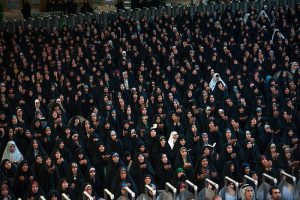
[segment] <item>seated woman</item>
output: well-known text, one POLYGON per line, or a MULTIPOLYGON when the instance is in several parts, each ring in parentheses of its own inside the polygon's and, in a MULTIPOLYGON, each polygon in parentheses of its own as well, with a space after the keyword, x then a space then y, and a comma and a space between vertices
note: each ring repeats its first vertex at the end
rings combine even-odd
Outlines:
POLYGON ((4 182, 10 187, 8 188, 13 188, 14 183, 14 179, 16 175, 17 167, 12 164, 8 159, 4 159, 1 163, 1 170, 3 174, 4 177, 3 178, 2 182, 4 182))
POLYGON ((44 196, 46 199, 46 197, 42 190, 39 186, 39 183, 35 180, 33 181, 32 181, 28 188, 27 194, 26 195, 26 199, 32 199, 37 200, 35 199, 40 199, 41 196, 44 196))
POLYGON ((0 189, 1 187, 0 199, 8 199, 15 200, 16 198, 12 192, 10 191, 9 187, 6 183, 2 183, 0 189))
POLYGON ((9 141, 7 144, 3 154, 1 162, 2 161, 6 159, 10 160, 9 161, 17 166, 18 166, 19 163, 23 160, 23 156, 16 145, 14 141, 9 141))
POLYGON ((88 199, 86 195, 85 197, 85 194, 89 195, 92 197, 94 198, 92 199, 99 199, 98 195, 97 195, 93 189, 92 185, 90 183, 86 182, 87 183, 84 183, 82 188, 83 188, 80 195, 83 197, 79 199, 88 199), (87 193, 84 194, 84 192, 85 192, 87 193))

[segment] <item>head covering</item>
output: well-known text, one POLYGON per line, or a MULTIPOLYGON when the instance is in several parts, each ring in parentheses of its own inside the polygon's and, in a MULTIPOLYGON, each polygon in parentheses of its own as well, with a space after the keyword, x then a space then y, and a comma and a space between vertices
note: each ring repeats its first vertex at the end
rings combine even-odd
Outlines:
MULTIPOLYGON (((252 186, 248 184, 244 184, 241 188, 240 191, 240 195, 242 200, 245 200, 245 194, 248 189, 250 189, 254 190, 252 186)), ((252 200, 256 199, 255 198, 255 195, 253 191, 253 195, 252 200)))
POLYGON ((117 152, 113 152, 115 153, 112 153, 112 157, 119 157, 119 154, 117 152))
POLYGON ((224 110, 223 109, 219 109, 218 112, 219 114, 224 113, 224 110))
POLYGON ((159 139, 160 141, 165 140, 167 139, 163 136, 162 135, 159 139))
POLYGON ((210 87, 212 91, 214 90, 218 82, 222 82, 225 87, 227 87, 225 83, 222 79, 218 73, 214 73, 212 78, 209 84, 209 88, 210 87))
POLYGON ((208 111, 212 109, 210 108, 212 107, 208 106, 206 107, 206 111, 208 111))
POLYGON ((89 172, 97 170, 93 167, 90 167, 89 172))
POLYGON ((242 164, 242 168, 246 169, 244 168, 250 168, 250 164, 246 162, 245 162, 243 163, 242 164))
POLYGON ((174 135, 179 134, 175 131, 172 131, 169 137, 168 142, 169 145, 172 150, 174 148, 175 140, 173 138, 174 135))
POLYGON ((181 173, 179 172, 185 173, 184 169, 182 168, 177 168, 177 173, 181 173))
POLYGON ((23 160, 23 156, 16 145, 14 141, 9 141, 6 146, 3 154, 1 162, 2 161, 5 159, 9 159, 8 160, 13 163, 22 161, 23 160), (9 152, 11 151, 9 150, 12 145, 16 146, 15 147, 15 149, 13 153, 9 152))
POLYGON ((181 152, 185 150, 187 151, 186 147, 181 147, 180 149, 180 153, 181 152))

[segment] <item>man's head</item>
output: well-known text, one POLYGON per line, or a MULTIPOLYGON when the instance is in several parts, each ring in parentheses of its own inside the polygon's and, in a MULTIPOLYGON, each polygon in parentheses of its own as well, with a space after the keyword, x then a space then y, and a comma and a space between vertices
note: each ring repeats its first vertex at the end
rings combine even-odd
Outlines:
POLYGON ((281 200, 281 193, 280 189, 276 186, 274 186, 270 188, 269 192, 272 200, 281 200))
POLYGON ((255 199, 254 196, 254 190, 252 186, 248 184, 246 184, 242 186, 241 190, 243 191, 241 191, 242 195, 241 193, 242 197, 242 200, 251 200, 255 199))
POLYGON ((222 197, 218 195, 214 196, 212 200, 222 200, 222 197))

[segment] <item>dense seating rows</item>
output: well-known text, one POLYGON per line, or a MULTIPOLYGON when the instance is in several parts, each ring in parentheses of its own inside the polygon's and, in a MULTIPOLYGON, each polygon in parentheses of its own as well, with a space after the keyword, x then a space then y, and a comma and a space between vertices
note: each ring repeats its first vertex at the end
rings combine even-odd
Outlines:
POLYGON ((86 191, 96 198, 103 197, 103 189, 108 188, 117 196, 123 195, 126 185, 137 194, 143 193, 145 184, 162 190, 167 180, 182 191, 187 178, 200 188, 204 188, 204 181, 207 177, 223 186, 225 175, 241 183, 245 174, 261 182, 262 172, 278 178, 281 169, 298 178, 300 154, 299 137, 299 97, 300 91, 299 46, 300 37, 299 26, 300 5, 293 7, 265 8, 263 13, 252 7, 246 14, 241 11, 232 12, 228 7, 224 12, 198 13, 191 17, 187 10, 182 17, 171 17, 166 14, 149 22, 144 17, 137 21, 119 17, 102 31, 96 22, 80 24, 71 30, 66 27, 49 33, 44 29, 20 28, 14 33, 7 29, 0 33, 0 117, 1 153, 2 157, 0 178, 1 184, 1 198, 7 196, 25 199, 36 199, 42 194, 50 199, 59 198, 63 192, 73 199, 82 199, 82 191, 86 191))

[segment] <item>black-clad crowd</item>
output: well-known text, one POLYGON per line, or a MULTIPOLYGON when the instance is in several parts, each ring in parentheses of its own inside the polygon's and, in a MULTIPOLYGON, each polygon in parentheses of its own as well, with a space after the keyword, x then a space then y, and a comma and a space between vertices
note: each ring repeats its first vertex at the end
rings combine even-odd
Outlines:
MULTIPOLYGON (((66 2, 63 0, 47 0, 46 9, 47 12, 58 11, 60 11, 66 14, 76 14, 77 12, 77 8, 78 6, 76 2, 73 1, 75 0, 67 0, 66 2)), ((88 0, 83 0, 83 4, 81 8, 80 7, 80 12, 83 13, 89 12, 93 12, 93 9, 90 4, 88 0)))
POLYGON ((103 197, 103 189, 107 188, 117 196, 123 195, 126 185, 137 194, 144 193, 145 183, 157 189, 164 189, 165 182, 169 182, 182 191, 185 187, 186 178, 203 189, 205 179, 209 178, 223 186, 225 175, 241 183, 245 174, 261 182, 262 172, 280 179, 279 171, 283 170, 298 178, 300 154, 299 137, 299 110, 300 90, 299 45, 300 39, 299 22, 300 4, 293 7, 266 8, 264 13, 251 7, 246 14, 239 10, 234 12, 228 8, 222 13, 218 10, 212 13, 198 12, 192 16, 187 10, 180 16, 172 17, 164 13, 162 17, 155 16, 152 22, 143 17, 137 21, 130 18, 119 17, 103 30, 95 20, 90 23, 86 22, 73 28, 64 27, 60 30, 54 28, 50 31, 34 28, 30 25, 25 28, 18 27, 15 33, 7 29, 0 32, 0 112, 1 166, 0 175, 1 187, 0 198, 37 199, 42 194, 49 199, 60 199, 63 192, 72 199, 82 199, 82 192, 86 191, 96 198, 103 197), (280 30, 273 35, 275 28, 280 30))

